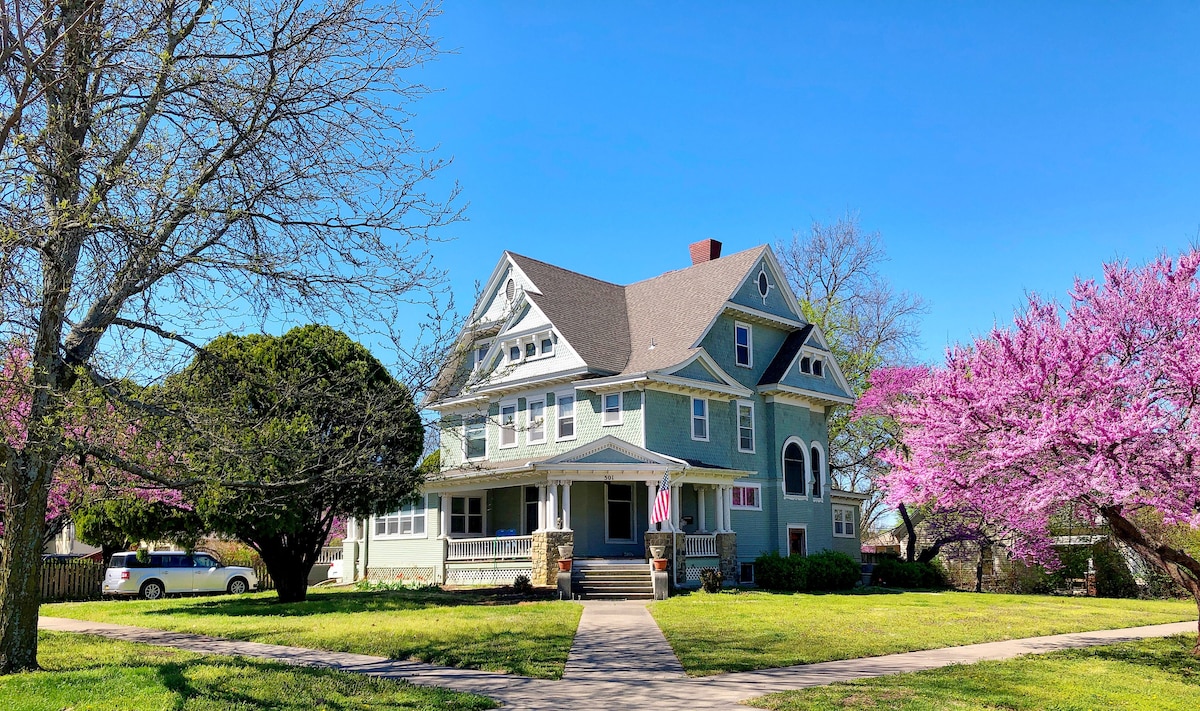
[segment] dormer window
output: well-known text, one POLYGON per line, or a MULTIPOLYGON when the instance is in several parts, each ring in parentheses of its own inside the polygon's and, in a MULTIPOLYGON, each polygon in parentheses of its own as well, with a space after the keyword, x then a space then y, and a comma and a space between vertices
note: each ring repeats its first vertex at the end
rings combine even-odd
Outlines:
POLYGON ((490 344, 485 342, 478 345, 475 350, 473 367, 477 369, 481 368, 490 349, 490 344))
POLYGON ((513 345, 509 350, 509 360, 513 362, 518 362, 521 358, 521 347, 513 345))
POLYGON ((806 356, 801 358, 800 365, 800 372, 807 374, 812 374, 812 359, 806 356))
POLYGON ((735 325, 735 362, 737 366, 744 367, 752 367, 752 333, 751 326, 745 323, 737 322, 735 325))
POLYGON ((544 355, 552 354, 554 349, 554 344, 552 339, 547 337, 542 339, 540 344, 541 348, 541 354, 544 355))
POLYGON ((823 361, 819 359, 815 359, 812 364, 813 375, 819 376, 823 377, 823 361))
POLYGON ((525 357, 530 358, 537 356, 537 344, 530 342, 525 345, 525 357))

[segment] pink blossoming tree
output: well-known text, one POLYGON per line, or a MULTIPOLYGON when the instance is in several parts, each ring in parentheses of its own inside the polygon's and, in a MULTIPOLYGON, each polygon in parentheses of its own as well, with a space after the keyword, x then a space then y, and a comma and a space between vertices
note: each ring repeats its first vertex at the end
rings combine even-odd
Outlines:
POLYGON ((1103 282, 1077 280, 1065 305, 1033 297, 1010 329, 997 329, 968 345, 951 348, 944 367, 877 370, 858 411, 893 418, 902 430, 902 444, 882 455, 892 469, 884 484, 891 501, 974 508, 1013 543, 1015 553, 1024 559, 1054 563, 1050 525, 1054 514, 1073 509, 1109 526, 1111 533, 1192 594, 1200 607, 1200 562, 1141 523, 1151 519, 1172 526, 1200 527, 1200 283, 1197 278, 1200 250, 1174 260, 1163 257, 1140 269, 1117 263, 1105 265, 1103 282))

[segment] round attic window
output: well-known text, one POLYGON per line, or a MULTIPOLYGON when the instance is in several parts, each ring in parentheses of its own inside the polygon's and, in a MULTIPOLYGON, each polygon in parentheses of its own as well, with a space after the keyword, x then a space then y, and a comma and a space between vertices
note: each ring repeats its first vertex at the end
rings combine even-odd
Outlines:
POLYGON ((767 297, 770 287, 767 275, 765 271, 760 271, 757 282, 758 290, 760 294, 764 299, 767 297))
POLYGON ((506 285, 505 290, 506 298, 510 301, 514 300, 515 292, 515 282, 513 279, 509 279, 506 285))

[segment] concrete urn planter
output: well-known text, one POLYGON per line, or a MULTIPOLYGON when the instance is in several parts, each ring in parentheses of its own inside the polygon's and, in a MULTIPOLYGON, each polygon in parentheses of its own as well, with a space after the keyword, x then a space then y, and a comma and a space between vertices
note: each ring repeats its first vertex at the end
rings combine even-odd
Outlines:
POLYGON ((557 546, 558 553, 560 559, 569 559, 573 558, 573 545, 567 544, 569 545, 563 545, 557 546))
POLYGON ((651 545, 649 548, 652 559, 659 560, 664 559, 666 546, 660 545, 651 545))

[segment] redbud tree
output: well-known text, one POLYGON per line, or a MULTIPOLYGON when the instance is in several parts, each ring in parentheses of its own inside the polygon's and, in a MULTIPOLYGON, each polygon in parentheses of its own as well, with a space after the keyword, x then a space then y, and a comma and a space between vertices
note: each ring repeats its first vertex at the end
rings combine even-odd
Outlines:
POLYGON ((1010 328, 995 328, 989 335, 950 349, 943 367, 878 369, 858 411, 892 418, 902 430, 902 443, 881 455, 892 468, 884 483, 891 502, 932 503, 940 507, 968 507, 981 512, 1024 560, 1054 563, 1050 519, 1063 511, 1086 515, 1110 528, 1111 534, 1188 591, 1200 605, 1200 561, 1160 536, 1146 521, 1200 528, 1200 284, 1197 279, 1200 250, 1173 259, 1162 257, 1139 269, 1122 263, 1106 264, 1101 281, 1077 279, 1065 303, 1032 296, 1010 328))

